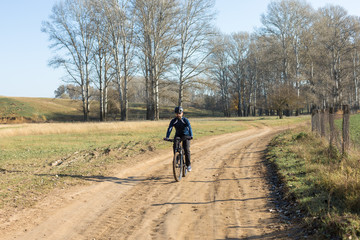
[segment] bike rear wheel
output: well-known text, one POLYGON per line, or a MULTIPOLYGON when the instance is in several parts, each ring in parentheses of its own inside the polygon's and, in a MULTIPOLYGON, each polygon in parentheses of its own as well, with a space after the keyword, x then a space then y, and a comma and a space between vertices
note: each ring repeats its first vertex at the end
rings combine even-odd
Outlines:
POLYGON ((173 160, 173 172, 174 178, 176 181, 180 181, 183 173, 183 163, 181 154, 179 152, 175 152, 173 160))

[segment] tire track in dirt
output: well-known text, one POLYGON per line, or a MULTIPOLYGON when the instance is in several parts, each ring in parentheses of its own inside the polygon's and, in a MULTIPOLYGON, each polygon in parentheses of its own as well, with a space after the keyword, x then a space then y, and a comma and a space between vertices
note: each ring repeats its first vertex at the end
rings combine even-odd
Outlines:
POLYGON ((277 239, 282 238, 281 232, 276 230, 280 223, 275 214, 268 211, 271 207, 268 198, 270 196, 264 175, 265 171, 262 161, 262 155, 270 138, 278 131, 270 128, 263 128, 211 137, 197 141, 191 146, 193 171, 179 183, 175 183, 172 176, 171 159, 171 144, 168 151, 160 151, 154 154, 149 158, 119 172, 117 176, 104 179, 104 182, 85 187, 78 193, 76 198, 57 209, 44 211, 49 217, 42 216, 27 232, 14 232, 4 235, 9 239, 68 239, 244 239, 248 238, 277 239))

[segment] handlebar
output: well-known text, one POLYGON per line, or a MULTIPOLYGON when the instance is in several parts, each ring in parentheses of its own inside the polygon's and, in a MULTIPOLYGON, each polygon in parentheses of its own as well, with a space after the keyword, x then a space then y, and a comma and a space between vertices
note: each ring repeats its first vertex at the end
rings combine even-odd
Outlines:
MULTIPOLYGON (((178 137, 173 138, 175 139, 169 139, 165 138, 162 140, 166 141, 173 142, 176 140, 182 140, 182 138, 178 137)), ((192 140, 193 138, 194 137, 186 136, 185 135, 185 139, 192 140)))

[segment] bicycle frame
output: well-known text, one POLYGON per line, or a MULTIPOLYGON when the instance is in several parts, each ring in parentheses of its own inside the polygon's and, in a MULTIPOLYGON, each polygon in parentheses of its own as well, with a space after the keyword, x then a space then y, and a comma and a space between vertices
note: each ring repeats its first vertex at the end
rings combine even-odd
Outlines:
POLYGON ((181 153, 182 151, 182 145, 181 147, 182 139, 179 137, 175 137, 177 138, 174 138, 173 142, 177 141, 175 142, 177 143, 175 147, 175 152, 177 152, 181 153))
POLYGON ((180 181, 182 177, 185 177, 187 173, 187 168, 184 159, 184 151, 182 147, 181 143, 183 140, 183 139, 179 137, 175 137, 174 139, 163 139, 167 141, 173 142, 176 144, 175 147, 174 151, 173 164, 173 172, 175 181, 180 181))

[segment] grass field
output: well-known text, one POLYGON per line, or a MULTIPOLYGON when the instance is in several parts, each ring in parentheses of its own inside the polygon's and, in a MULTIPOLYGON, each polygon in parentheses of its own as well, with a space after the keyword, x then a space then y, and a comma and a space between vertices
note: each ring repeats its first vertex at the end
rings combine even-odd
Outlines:
POLYGON ((14 118, 17 120, 10 121, 13 123, 22 122, 42 122, 50 120, 51 121, 81 121, 83 118, 81 114, 81 104, 79 101, 62 99, 40 98, 33 98, 11 97, 0 97, 0 118, 14 118))
MULTIPOLYGON (((0 97, 0 123, 43 122, 49 121, 52 122, 61 122, 82 121, 83 119, 81 101, 77 100, 46 98, 34 98, 12 97, 0 97)), ((145 120, 146 114, 146 108, 144 104, 134 103, 129 103, 129 120, 145 120)), ((224 114, 220 112, 214 112, 207 110, 189 107, 185 110, 188 117, 220 117, 224 114)), ((90 106, 90 120, 99 120, 99 102, 93 101, 90 106)), ((165 106, 160 108, 160 119, 166 119, 173 116, 173 106, 165 106)), ((109 116, 109 120, 119 119, 119 116, 109 116)))
POLYGON ((360 146, 360 114, 355 114, 357 115, 352 115, 350 119, 350 133, 351 139, 356 145, 360 146))
MULTIPOLYGON (((352 143, 352 147, 356 148, 360 148, 360 114, 355 114, 350 116, 350 138, 352 143)), ((339 136, 338 137, 339 141, 341 141, 342 127, 342 117, 341 117, 336 120, 335 121, 335 126, 337 130, 339 136)))
MULTIPOLYGON (((115 165, 120 164, 133 156, 157 149, 167 148, 171 149, 171 145, 163 141, 169 121, 164 120, 155 122, 146 121, 130 122, 82 123, 50 123, 34 124, 0 125, 0 208, 20 208, 32 206, 36 201, 54 188, 65 188, 70 185, 79 184, 84 184, 99 177, 112 174, 115 165)), ((253 127, 266 125, 270 126, 287 125, 308 121, 310 117, 286 118, 282 120, 273 117, 271 118, 232 118, 190 119, 194 133, 194 138, 197 139, 208 136, 244 130, 253 127)))

